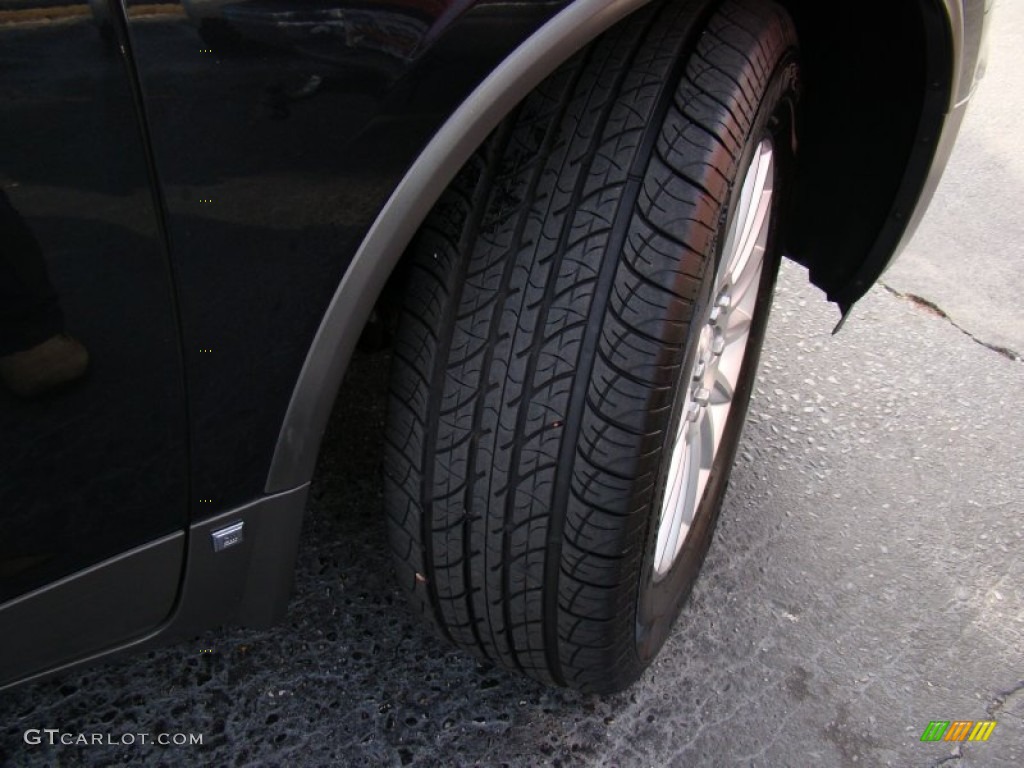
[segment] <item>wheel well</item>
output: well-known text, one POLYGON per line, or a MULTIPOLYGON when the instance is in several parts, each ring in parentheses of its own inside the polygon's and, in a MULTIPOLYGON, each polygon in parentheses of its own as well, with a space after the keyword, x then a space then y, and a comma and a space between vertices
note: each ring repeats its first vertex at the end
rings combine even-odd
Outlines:
MULTIPOLYGON (((862 4, 821 3, 817 0, 779 0, 793 15, 803 47, 805 100, 797 131, 801 151, 793 202, 796 208, 783 235, 787 253, 810 269, 812 280, 845 310, 864 294, 894 252, 922 190, 950 98, 953 75, 950 24, 943 0, 894 0, 865 12, 862 4), (840 158, 835 157, 834 147, 844 148, 840 158)), ((417 229, 461 165, 523 97, 575 51, 649 0, 574 0, 514 52, 456 109, 415 161, 368 232, 339 285, 308 352, 283 421, 266 484, 267 493, 294 488, 311 478, 321 437, 344 371, 366 322, 417 229)))
POLYGON ((812 281, 845 311, 869 288, 893 253, 920 192, 950 99, 953 71, 949 27, 945 10, 934 0, 903 0, 887 3, 822 3, 817 0, 780 0, 795 21, 801 45, 803 92, 798 127, 799 154, 797 176, 785 240, 787 254, 809 269, 812 281))
MULTIPOLYGON (((798 163, 784 238, 786 255, 809 269, 811 281, 844 311, 866 292, 892 255, 918 197, 950 99, 953 65, 947 17, 938 0, 898 0, 884 5, 822 3, 818 0, 776 0, 794 19, 801 48, 802 94, 797 130, 798 163)), ((385 290, 380 297, 378 320, 394 313, 388 305, 401 291, 385 290)), ((401 272, 401 264, 388 281, 394 284, 401 272)))

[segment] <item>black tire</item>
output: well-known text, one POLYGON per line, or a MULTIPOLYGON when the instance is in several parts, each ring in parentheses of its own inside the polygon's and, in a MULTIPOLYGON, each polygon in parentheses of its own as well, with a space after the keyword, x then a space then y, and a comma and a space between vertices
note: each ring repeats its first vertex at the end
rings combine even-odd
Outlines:
POLYGON ((692 370, 696 330, 707 316, 710 290, 737 184, 760 139, 770 137, 776 150, 775 189, 784 192, 791 162, 797 84, 796 35, 786 12, 768 0, 727 0, 715 9, 700 1, 657 5, 631 17, 568 62, 531 94, 468 163, 434 210, 414 244, 394 353, 387 442, 386 499, 397 572, 415 607, 454 642, 484 659, 547 682, 600 693, 620 689, 635 681, 666 639, 707 551, 741 429, 779 261, 772 231, 745 360, 725 434, 688 539, 671 569, 655 582, 652 562, 668 455, 681 418, 682 386, 692 370))

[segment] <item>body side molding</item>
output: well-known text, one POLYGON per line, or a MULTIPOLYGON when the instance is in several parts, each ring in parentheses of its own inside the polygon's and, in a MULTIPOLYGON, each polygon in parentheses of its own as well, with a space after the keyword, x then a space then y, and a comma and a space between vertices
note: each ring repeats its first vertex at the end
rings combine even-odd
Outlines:
POLYGON ((24 678, 45 674, 50 668, 67 666, 83 655, 96 655, 112 644, 119 644, 159 627, 173 610, 184 560, 185 532, 177 531, 122 553, 4 603, 0 608, 0 690, 24 678))
POLYGON ((39 643, 39 638, 12 631, 0 639, 0 648, 11 658, 8 666, 0 665, 0 689, 37 680, 93 662, 164 645, 190 637, 216 625, 237 623, 261 628, 280 620, 286 609, 293 580, 308 484, 284 493, 266 496, 192 525, 188 532, 179 531, 90 568, 4 606, 3 621, 37 621, 48 627, 58 618, 57 647, 42 663, 28 669, 23 666, 26 643, 39 643), (116 622, 147 614, 154 622, 132 637, 130 626, 113 647, 102 643, 61 645, 61 638, 78 636, 67 628, 69 620, 78 631, 94 624, 98 602, 116 622), (215 553, 211 533, 235 522, 244 522, 245 536, 241 543, 215 553), (64 612, 55 612, 55 605, 64 607, 64 612))

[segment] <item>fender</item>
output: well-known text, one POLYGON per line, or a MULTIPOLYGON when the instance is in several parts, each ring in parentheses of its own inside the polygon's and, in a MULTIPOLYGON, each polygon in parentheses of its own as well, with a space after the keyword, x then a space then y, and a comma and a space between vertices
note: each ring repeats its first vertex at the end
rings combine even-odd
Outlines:
MULTIPOLYGON (((376 300, 413 236, 437 199, 475 149, 524 96, 569 57, 623 17, 646 4, 650 0, 575 0, 524 42, 481 83, 443 125, 397 186, 365 237, 332 298, 300 371, 276 444, 265 487, 267 493, 281 492, 310 481, 323 434, 345 370, 376 300)), ((837 235, 826 218, 811 216, 791 227, 786 240, 790 257, 808 267, 813 281, 838 305, 844 318, 910 238, 938 182, 952 147, 974 79, 979 56, 981 29, 976 32, 979 43, 966 53, 965 3, 980 5, 985 0, 920 0, 915 3, 922 21, 928 83, 919 114, 909 114, 914 140, 902 163, 892 168, 889 181, 893 191, 880 204, 879 222, 860 223, 854 239, 836 250, 837 235)), ((828 170, 808 173, 803 198, 825 201, 833 209, 841 209, 844 201, 828 198, 828 170)), ((802 0, 781 0, 799 21, 803 11, 816 5, 802 0)), ((813 138, 828 141, 829 124, 813 138)), ((835 128, 841 130, 842 116, 835 117, 835 128)))

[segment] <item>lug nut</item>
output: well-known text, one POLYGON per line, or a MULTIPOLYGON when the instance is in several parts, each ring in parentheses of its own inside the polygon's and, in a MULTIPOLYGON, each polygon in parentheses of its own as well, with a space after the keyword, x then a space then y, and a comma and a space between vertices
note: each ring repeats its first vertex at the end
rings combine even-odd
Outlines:
POLYGON ((709 317, 708 324, 712 326, 716 325, 721 319, 723 314, 728 310, 731 305, 731 298, 728 294, 724 294, 719 297, 711 311, 709 317))
POLYGON ((686 405, 685 419, 689 422, 696 422, 700 413, 700 406, 695 402, 691 402, 686 405))
POLYGON ((693 402, 702 408, 708 406, 710 399, 710 392, 707 388, 701 387, 693 394, 693 402))

